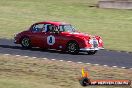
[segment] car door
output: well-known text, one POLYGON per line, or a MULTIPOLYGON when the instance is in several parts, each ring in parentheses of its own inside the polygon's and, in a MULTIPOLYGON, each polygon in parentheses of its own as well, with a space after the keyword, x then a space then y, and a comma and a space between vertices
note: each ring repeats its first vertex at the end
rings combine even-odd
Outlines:
POLYGON ((54 30, 58 27, 54 25, 50 25, 49 28, 49 30, 46 35, 47 35, 47 43, 49 48, 52 49, 62 49, 63 48, 62 45, 62 39, 63 39, 61 35, 61 33, 54 32, 56 31, 54 30))
POLYGON ((46 42, 45 44, 46 40, 46 36, 45 25, 43 24, 37 24, 33 25, 33 26, 31 30, 32 34, 30 35, 31 41, 32 46, 37 47, 39 47, 46 48, 47 46, 46 42))

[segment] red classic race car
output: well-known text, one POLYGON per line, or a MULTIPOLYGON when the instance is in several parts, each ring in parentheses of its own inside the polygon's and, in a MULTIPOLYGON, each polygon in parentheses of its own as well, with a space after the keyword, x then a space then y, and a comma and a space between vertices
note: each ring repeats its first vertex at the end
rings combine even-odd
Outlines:
POLYGON ((54 49, 59 50, 66 51, 70 53, 75 54, 79 53, 79 51, 84 51, 91 55, 95 54, 98 50, 103 49, 103 42, 101 38, 102 37, 97 36, 93 36, 79 32, 70 24, 61 22, 56 22, 48 21, 46 22, 39 22, 32 25, 31 26, 28 30, 22 32, 15 35, 14 39, 14 43, 23 45, 21 46, 25 48, 37 47, 45 49, 54 49))

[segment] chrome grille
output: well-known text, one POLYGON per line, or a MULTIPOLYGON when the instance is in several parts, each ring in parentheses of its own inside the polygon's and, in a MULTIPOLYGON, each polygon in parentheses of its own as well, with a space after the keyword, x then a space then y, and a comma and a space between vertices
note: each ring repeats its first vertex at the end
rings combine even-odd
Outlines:
POLYGON ((89 43, 91 44, 93 48, 97 48, 98 46, 98 40, 96 39, 91 39, 89 43))
POLYGON ((93 47, 96 48, 98 47, 98 41, 95 39, 93 39, 93 47))

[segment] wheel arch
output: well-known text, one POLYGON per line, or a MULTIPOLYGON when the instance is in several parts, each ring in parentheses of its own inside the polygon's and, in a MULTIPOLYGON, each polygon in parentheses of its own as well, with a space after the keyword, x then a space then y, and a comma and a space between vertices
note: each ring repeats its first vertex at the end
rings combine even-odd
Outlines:
MULTIPOLYGON (((26 35, 24 35, 20 37, 20 42, 21 42, 23 38, 29 38, 30 39, 30 37, 26 35)), ((31 41, 32 40, 30 40, 30 41, 31 41)))

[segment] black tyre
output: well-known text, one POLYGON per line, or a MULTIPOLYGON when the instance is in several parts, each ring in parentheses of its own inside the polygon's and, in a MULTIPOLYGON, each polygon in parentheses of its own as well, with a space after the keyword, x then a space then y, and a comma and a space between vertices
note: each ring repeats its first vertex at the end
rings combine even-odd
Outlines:
POLYGON ((79 52, 79 46, 76 42, 72 41, 73 42, 69 42, 67 45, 67 51, 72 54, 78 54, 79 52))
POLYGON ((28 48, 26 49, 31 48, 31 43, 29 38, 27 37, 23 37, 21 40, 21 44, 23 48, 28 48))
POLYGON ((97 50, 94 50, 86 52, 89 54, 87 55, 93 55, 97 53, 97 50))

